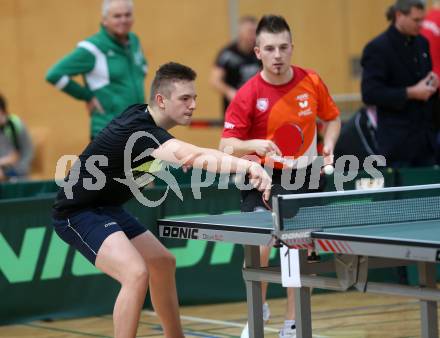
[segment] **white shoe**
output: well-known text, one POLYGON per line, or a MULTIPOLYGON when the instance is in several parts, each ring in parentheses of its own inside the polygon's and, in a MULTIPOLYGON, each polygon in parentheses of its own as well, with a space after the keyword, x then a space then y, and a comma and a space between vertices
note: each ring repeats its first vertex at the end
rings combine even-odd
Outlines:
POLYGON ((270 318, 271 314, 269 306, 267 302, 266 301, 263 305, 263 319, 264 323, 268 322, 270 318))
MULTIPOLYGON (((269 306, 267 302, 266 301, 263 305, 263 320, 265 324, 270 318, 271 314, 269 306)), ((249 333, 248 322, 247 322, 241 334, 240 338, 249 338, 249 333)))
POLYGON ((249 333, 248 322, 247 322, 241 334, 240 338, 249 338, 249 333))
POLYGON ((279 338, 296 338, 296 330, 295 326, 290 327, 292 328, 284 327, 282 328, 279 333, 279 338))

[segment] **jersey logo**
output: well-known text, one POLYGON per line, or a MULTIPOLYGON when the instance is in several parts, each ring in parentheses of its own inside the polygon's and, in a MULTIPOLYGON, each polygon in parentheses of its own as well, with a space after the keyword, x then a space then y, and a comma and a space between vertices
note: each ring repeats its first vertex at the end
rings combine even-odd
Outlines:
POLYGON ((235 127, 235 125, 234 124, 229 122, 225 122, 224 125, 224 129, 234 129, 235 127))
POLYGON ((113 50, 109 50, 107 53, 108 58, 109 57, 111 57, 115 56, 115 52, 113 50))
POLYGON ((312 112, 309 106, 309 95, 308 93, 304 93, 297 96, 296 97, 297 103, 301 110, 298 114, 298 116, 306 116, 311 114, 312 112))
POLYGON ((269 102, 268 98, 258 98, 256 103, 256 107, 259 111, 263 112, 267 111, 267 110, 269 106, 269 102))
POLYGON ((300 107, 300 108, 305 109, 308 105, 308 101, 306 100, 304 101, 302 101, 298 102, 298 103, 300 107))
POLYGON ((296 99, 300 108, 303 109, 307 108, 309 103, 308 102, 309 97, 308 93, 304 93, 297 96, 296 95, 296 99))
POLYGON ((422 27, 427 30, 431 31, 435 36, 440 36, 440 27, 434 22, 430 20, 427 20, 423 21, 422 27))

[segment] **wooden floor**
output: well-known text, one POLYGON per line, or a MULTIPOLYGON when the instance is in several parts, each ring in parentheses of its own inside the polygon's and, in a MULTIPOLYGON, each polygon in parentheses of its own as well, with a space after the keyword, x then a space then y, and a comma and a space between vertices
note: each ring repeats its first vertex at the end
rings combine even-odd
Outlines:
MULTIPOLYGON (((312 295, 313 337, 364 338, 382 337, 393 338, 420 337, 419 303, 412 299, 371 295, 371 294, 348 293, 335 293, 312 295)), ((246 320, 246 303, 229 303, 204 306, 181 307, 181 313, 186 337, 239 337, 246 320)), ((112 337, 112 320, 110 315, 97 317, 49 322, 34 322, 20 325, 0 326, 0 337, 11 338, 53 338, 112 337)), ((278 330, 282 322, 285 302, 282 298, 269 301, 272 316, 266 327, 265 337, 278 337, 278 330)), ((153 312, 143 311, 137 337, 163 337, 158 319, 153 312)))

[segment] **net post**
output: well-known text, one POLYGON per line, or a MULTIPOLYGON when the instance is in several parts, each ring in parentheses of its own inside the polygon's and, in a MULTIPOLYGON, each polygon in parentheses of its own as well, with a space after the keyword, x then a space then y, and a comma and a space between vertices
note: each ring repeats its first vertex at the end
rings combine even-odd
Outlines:
POLYGON ((280 214, 281 208, 279 201, 281 197, 282 196, 278 195, 272 197, 272 215, 275 232, 278 236, 282 230, 283 232, 284 227, 283 226, 283 222, 282 218, 280 214))

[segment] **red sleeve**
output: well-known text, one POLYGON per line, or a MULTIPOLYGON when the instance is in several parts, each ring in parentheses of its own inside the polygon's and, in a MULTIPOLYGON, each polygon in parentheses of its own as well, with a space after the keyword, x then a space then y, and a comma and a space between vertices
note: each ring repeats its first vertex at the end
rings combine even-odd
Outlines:
POLYGON ((420 33, 428 40, 433 70, 440 77, 440 30, 439 26, 440 18, 440 11, 435 11, 426 17, 421 30, 420 33))
POLYGON ((232 138, 232 137, 244 140, 248 139, 249 132, 251 125, 251 117, 255 104, 255 98, 249 85, 245 85, 240 88, 228 107, 225 116, 225 121, 222 138, 232 138))
POLYGON ((321 120, 325 121, 329 121, 337 118, 340 114, 339 110, 331 96, 329 92, 327 87, 317 73, 311 75, 316 86, 318 96, 317 99, 318 104, 317 115, 321 120))

